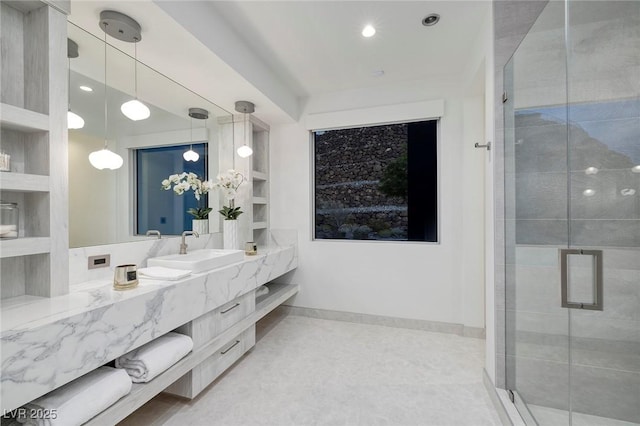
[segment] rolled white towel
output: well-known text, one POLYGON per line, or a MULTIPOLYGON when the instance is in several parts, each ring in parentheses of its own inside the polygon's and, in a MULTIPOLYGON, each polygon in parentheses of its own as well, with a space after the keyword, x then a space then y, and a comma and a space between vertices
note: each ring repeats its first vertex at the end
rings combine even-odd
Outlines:
POLYGON ((138 383, 144 383, 148 382, 166 370, 185 356, 193 349, 193 340, 188 336, 174 332, 170 332, 116 359, 116 367, 124 369, 131 378, 132 381, 138 383))
POLYGON ((17 421, 24 424, 36 426, 74 426, 83 424, 113 404, 131 391, 132 383, 130 378, 124 371, 110 367, 101 367, 31 402, 18 411, 17 421))
POLYGON ((265 285, 262 285, 256 289, 255 296, 255 297, 259 297, 265 295, 269 293, 269 287, 265 285))

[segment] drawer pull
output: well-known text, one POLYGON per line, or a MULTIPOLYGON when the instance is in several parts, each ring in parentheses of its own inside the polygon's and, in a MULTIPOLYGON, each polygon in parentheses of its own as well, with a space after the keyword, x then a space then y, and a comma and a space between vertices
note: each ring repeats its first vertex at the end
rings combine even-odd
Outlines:
POLYGON ((228 352, 232 349, 241 342, 238 340, 236 340, 231 346, 226 349, 222 351, 221 352, 222 355, 226 354, 228 352))
POLYGON ((241 303, 236 303, 236 304, 222 311, 221 310, 221 314, 223 314, 227 313, 236 308, 241 305, 239 304, 241 303))

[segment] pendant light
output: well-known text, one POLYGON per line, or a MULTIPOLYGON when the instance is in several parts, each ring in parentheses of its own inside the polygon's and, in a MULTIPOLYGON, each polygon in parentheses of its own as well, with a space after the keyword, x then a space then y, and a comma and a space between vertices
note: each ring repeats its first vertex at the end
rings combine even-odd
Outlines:
MULTIPOLYGON (((193 162, 197 162, 199 158, 199 154, 193 150, 192 144, 191 142, 190 148, 189 150, 184 152, 183 155, 184 160, 188 162, 190 161, 193 162)), ((193 116, 192 118, 190 113, 190 141, 193 142, 193 116)))
POLYGON ((237 149, 237 153, 240 157, 245 158, 250 157, 253 153, 253 149, 246 144, 246 128, 247 124, 246 120, 247 118, 247 114, 252 114, 255 110, 255 106, 252 102, 246 101, 237 101, 235 104, 235 110, 244 114, 243 127, 243 140, 244 144, 237 149))
POLYGON ((72 39, 68 39, 68 97, 68 108, 67 119, 68 129, 80 129, 84 127, 85 122, 83 118, 77 114, 71 111, 71 80, 70 76, 71 70, 71 58, 77 58, 79 55, 78 45, 72 39))
POLYGON ((121 105, 121 112, 128 118, 134 121, 144 120, 150 116, 150 109, 138 99, 137 84, 137 43, 141 41, 142 37, 141 32, 141 27, 138 22, 126 15, 112 10, 105 10, 100 13, 100 24, 109 35, 119 40, 130 43, 134 43, 134 89, 135 99, 126 102, 121 105))
MULTIPOLYGON (((208 111, 204 109, 200 108, 189 108, 189 116, 191 120, 191 132, 190 137, 191 145, 189 150, 183 153, 183 157, 185 161, 197 162, 200 157, 198 153, 194 151, 192 146, 193 140, 193 119, 205 120, 208 119, 208 111)), ((205 127, 206 129, 206 122, 205 127)))
POLYGON ((89 160, 92 166, 100 170, 107 169, 114 170, 120 168, 123 164, 123 158, 119 155, 108 149, 107 142, 108 118, 108 105, 107 101, 108 97, 107 72, 107 44, 106 39, 108 23, 101 21, 101 26, 103 26, 105 31, 104 42, 104 63, 105 67, 104 82, 104 148, 101 150, 95 151, 89 154, 89 160))
POLYGON ((137 121, 147 119, 150 115, 150 111, 148 107, 144 104, 138 100, 137 87, 137 45, 138 39, 136 39, 134 43, 134 75, 135 95, 135 99, 124 103, 121 106, 121 110, 124 115, 133 121, 137 121))

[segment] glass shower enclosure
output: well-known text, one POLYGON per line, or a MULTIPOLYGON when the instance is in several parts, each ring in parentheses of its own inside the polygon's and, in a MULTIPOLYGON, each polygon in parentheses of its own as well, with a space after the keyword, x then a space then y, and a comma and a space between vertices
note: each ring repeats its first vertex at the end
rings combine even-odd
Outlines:
POLYGON ((518 409, 528 425, 579 426, 640 425, 640 1, 565 1, 550 1, 505 67, 505 138, 506 344, 506 380, 518 409))

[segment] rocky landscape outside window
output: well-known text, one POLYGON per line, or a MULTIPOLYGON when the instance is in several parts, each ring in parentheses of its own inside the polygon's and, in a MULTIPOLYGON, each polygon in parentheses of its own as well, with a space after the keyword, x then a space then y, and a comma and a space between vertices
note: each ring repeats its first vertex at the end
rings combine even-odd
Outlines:
POLYGON ((315 175, 315 239, 342 239, 438 242, 437 206, 437 120, 424 121, 313 132, 315 175))

